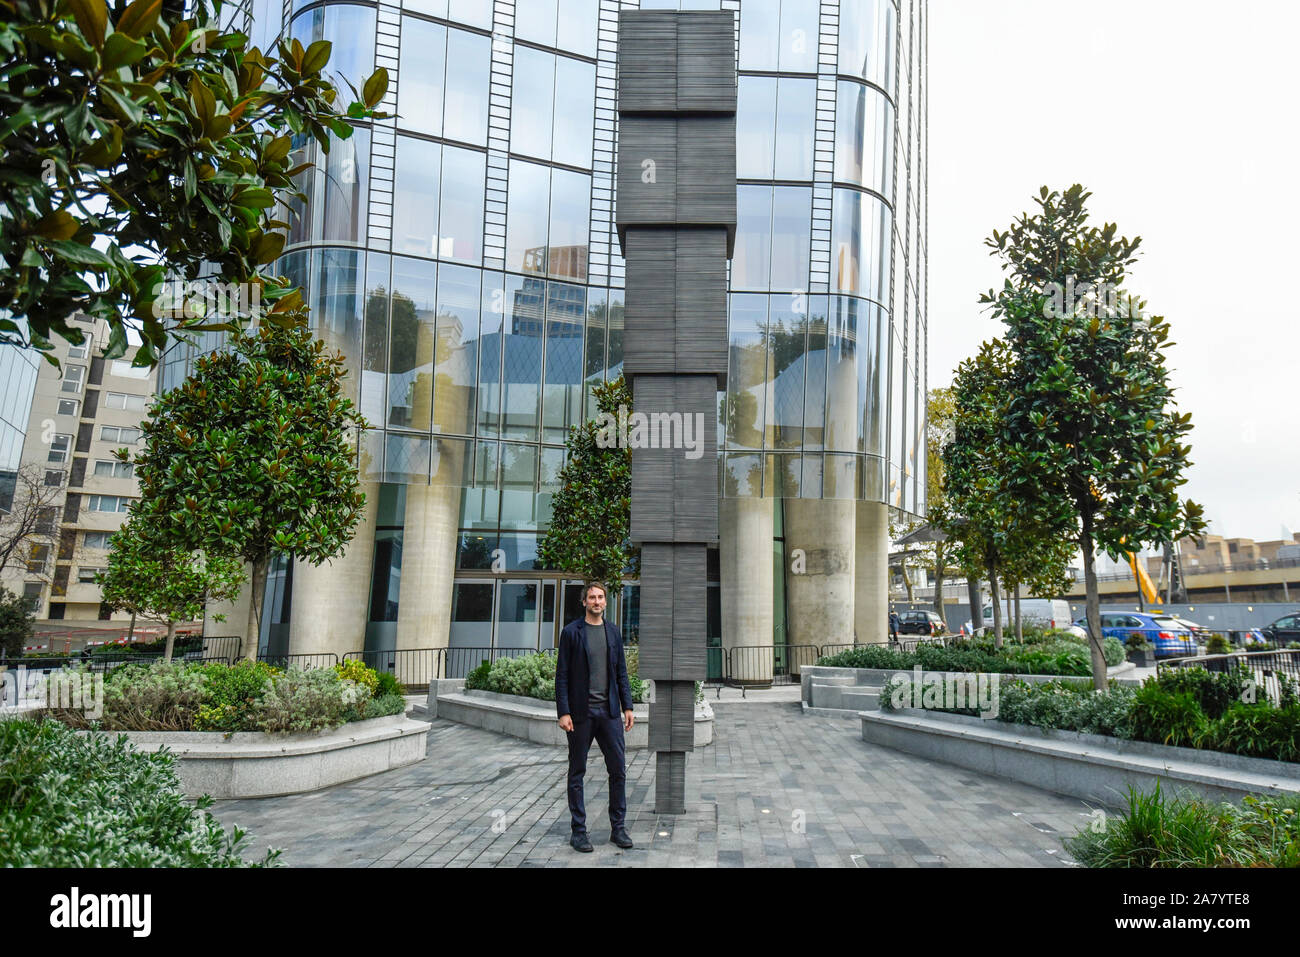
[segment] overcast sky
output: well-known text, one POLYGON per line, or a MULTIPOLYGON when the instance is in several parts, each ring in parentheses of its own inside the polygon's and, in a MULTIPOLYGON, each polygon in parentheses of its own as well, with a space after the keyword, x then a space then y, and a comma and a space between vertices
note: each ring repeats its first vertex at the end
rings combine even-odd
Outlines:
POLYGON ((1044 184, 1059 190, 1079 181, 1094 194, 1088 205, 1094 222, 1115 221, 1123 235, 1143 237, 1140 259, 1131 272, 1130 288, 1170 321, 1175 345, 1169 352, 1178 407, 1192 414, 1192 466, 1183 494, 1204 505, 1214 533, 1269 541, 1300 527, 1300 243, 1299 165, 1300 4, 1281 2, 1177 2, 1152 0, 929 0, 929 383, 932 388, 950 384, 954 366, 1003 328, 976 303, 979 292, 1001 283, 1000 271, 982 243, 993 228, 1005 229, 1044 184))

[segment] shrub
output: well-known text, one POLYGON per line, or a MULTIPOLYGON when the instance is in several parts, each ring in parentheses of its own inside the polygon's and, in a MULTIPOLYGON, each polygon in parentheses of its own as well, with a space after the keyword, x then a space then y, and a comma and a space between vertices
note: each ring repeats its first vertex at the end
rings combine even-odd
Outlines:
POLYGON ((1171 692, 1160 686, 1156 681, 1149 680, 1135 693, 1133 707, 1130 713, 1135 737, 1141 740, 1191 748, 1207 729, 1207 718, 1190 691, 1171 692))
POLYGON ((369 690, 363 685, 340 677, 333 668, 305 670, 291 670, 275 677, 249 711, 249 721, 255 729, 268 733, 300 733, 334 728, 344 723, 347 715, 363 713, 365 704, 370 698, 369 690))
MULTIPOLYGON (((191 729, 206 697, 204 677, 189 665, 161 662, 151 664, 127 664, 114 669, 104 678, 102 724, 108 729, 124 731, 178 731, 191 729)), ((52 708, 48 714, 75 728, 87 728, 91 724, 83 711, 52 708)), ((90 673, 86 667, 71 667, 62 671, 75 681, 90 673)))
POLYGON ((349 659, 333 666, 340 678, 353 681, 366 687, 372 696, 378 692, 379 680, 376 670, 366 665, 361 659, 349 659))
POLYGON ((479 666, 467 673, 464 686, 466 690, 490 690, 488 687, 488 678, 491 668, 491 664, 488 660, 484 660, 479 666))
POLYGON ((1300 761, 1300 705, 1291 704, 1283 708, 1236 702, 1227 708, 1219 719, 1208 725, 1196 742, 1198 747, 1250 756, 1286 761, 1300 761))
POLYGON ((395 675, 390 672, 376 672, 376 688, 372 689, 372 693, 375 698, 391 695, 403 696, 405 689, 395 675))
POLYGON ((1111 637, 1107 637, 1103 639, 1103 654, 1105 662, 1110 667, 1114 667, 1122 663, 1125 659, 1125 652, 1123 647, 1117 638, 1111 637))
POLYGON ((1213 634, 1207 641, 1206 650, 1207 654, 1227 654, 1231 652, 1231 646, 1228 640, 1225 636, 1218 634, 1213 634))
POLYGON ((492 664, 487 675, 486 690, 553 701, 555 697, 555 678, 557 659, 555 655, 541 654, 532 654, 513 658, 501 658, 492 664))
POLYGON ((1115 684, 1102 691, 1094 691, 1090 684, 1063 682, 1036 684, 1016 682, 1001 688, 998 719, 1006 722, 1027 724, 1039 727, 1126 738, 1133 737, 1130 713, 1133 702, 1133 689, 1115 684))
POLYGON ((1129 651, 1139 652, 1152 650, 1154 648, 1142 632, 1134 631, 1129 634, 1125 641, 1125 648, 1129 651))
POLYGON ((360 707, 352 706, 345 710, 344 718, 345 722, 375 718, 404 713, 406 709, 405 699, 402 695, 387 694, 367 699, 360 707))
POLYGON ((1231 672, 1213 673, 1198 667, 1165 669, 1154 680, 1158 686, 1171 693, 1188 692, 1194 697, 1198 705, 1208 718, 1217 719, 1233 704, 1242 700, 1249 682, 1253 688, 1252 672, 1239 662, 1231 672))
POLYGON ((1240 805, 1216 804, 1197 799, 1169 799, 1157 785, 1150 794, 1129 789, 1126 814, 1108 819, 1098 831, 1088 828, 1063 843, 1076 861, 1090 867, 1150 868, 1157 867, 1296 867, 1300 859, 1300 796, 1245 797, 1240 805))
POLYGON ((236 732, 256 729, 248 717, 269 687, 278 670, 263 662, 242 660, 234 665, 216 663, 200 666, 198 670, 205 678, 206 700, 195 720, 194 730, 236 732))
POLYGON ((115 742, 101 735, 80 735, 56 720, 29 721, 16 718, 0 721, 0 834, 0 867, 228 867, 273 865, 280 852, 272 849, 261 862, 244 861, 240 854, 246 835, 236 826, 230 836, 206 810, 213 800, 205 795, 193 806, 183 797, 170 752, 142 753, 121 736, 115 742))

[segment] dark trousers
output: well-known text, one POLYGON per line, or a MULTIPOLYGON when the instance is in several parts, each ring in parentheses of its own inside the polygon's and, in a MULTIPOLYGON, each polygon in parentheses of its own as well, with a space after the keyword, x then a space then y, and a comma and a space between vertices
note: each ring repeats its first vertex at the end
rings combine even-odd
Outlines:
POLYGON ((584 780, 589 750, 594 736, 603 755, 609 778, 609 816, 612 829, 624 827, 626 812, 625 781, 625 743, 622 717, 591 716, 581 721, 574 721, 574 731, 567 733, 569 754, 568 787, 568 799, 573 833, 586 833, 586 816, 584 802, 584 780))

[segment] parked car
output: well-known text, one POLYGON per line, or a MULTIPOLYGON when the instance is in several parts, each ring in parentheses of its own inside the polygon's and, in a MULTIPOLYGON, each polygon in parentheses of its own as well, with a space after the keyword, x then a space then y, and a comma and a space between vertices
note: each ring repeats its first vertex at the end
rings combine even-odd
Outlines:
MULTIPOLYGON (((1194 632, 1176 619, 1167 615, 1133 612, 1129 613, 1101 612, 1102 637, 1114 637, 1124 644, 1134 632, 1141 633, 1154 648, 1156 658, 1191 656, 1199 654, 1194 632)), ((1087 631, 1087 618, 1080 618, 1073 623, 1087 631)))
POLYGON ((900 614, 900 634, 935 636, 944 634, 946 630, 943 620, 937 613, 928 611, 905 611, 900 614))
MULTIPOLYGON (((1062 599, 1050 599, 1022 598, 1020 602, 1021 617, 1022 623, 1033 623, 1049 629, 1064 628, 1069 624, 1070 617, 1069 603, 1062 599)), ((1015 599, 1003 599, 1001 602, 1004 630, 1010 622, 1014 626, 1015 599)), ((986 629, 992 626, 993 618, 992 603, 985 605, 982 611, 986 629)))
POLYGON ((1280 648, 1285 648, 1291 641, 1300 641, 1300 611, 1284 616, 1258 630, 1265 640, 1273 643, 1280 648))

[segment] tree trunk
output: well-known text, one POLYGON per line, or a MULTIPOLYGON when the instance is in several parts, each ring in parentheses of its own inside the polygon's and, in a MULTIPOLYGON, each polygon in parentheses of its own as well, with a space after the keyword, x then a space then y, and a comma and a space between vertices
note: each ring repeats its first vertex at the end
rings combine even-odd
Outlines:
POLYGON ((1001 599, 997 575, 996 560, 990 560, 988 564, 988 575, 990 583, 995 643, 995 648, 1000 650, 1003 644, 1001 599))
POLYGON ((982 608, 982 596, 978 577, 967 574, 968 601, 970 606, 972 630, 977 632, 983 629, 984 623, 982 608))
POLYGON ((903 580, 907 593, 907 600, 910 605, 913 601, 913 585, 905 562, 901 567, 903 580))
POLYGON ((176 626, 175 621, 168 619, 167 626, 167 634, 163 659, 166 662, 171 662, 173 654, 176 626))
POLYGON ((136 612, 132 610, 131 616, 128 637, 128 642, 133 642, 136 622, 136 612))
POLYGON ((1094 562, 1092 528, 1092 513, 1086 509, 1080 509, 1082 524, 1080 544, 1083 556, 1086 599, 1086 612, 1094 688, 1103 691, 1107 686, 1107 667, 1104 656, 1099 606, 1099 594, 1094 562))
POLYGON ((947 621, 944 605, 944 597, 943 582, 946 563, 942 543, 936 543, 935 552, 935 564, 934 605, 935 611, 944 622, 945 631, 951 631, 947 621))
POLYGON ((243 659, 256 660, 260 639, 261 615, 267 576, 269 568, 269 557, 262 557, 252 562, 251 589, 247 629, 243 645, 243 659))
POLYGON ((1020 597, 1020 585, 1018 582, 1014 588, 1014 620, 1015 634, 1017 642, 1023 642, 1023 636, 1020 597))

